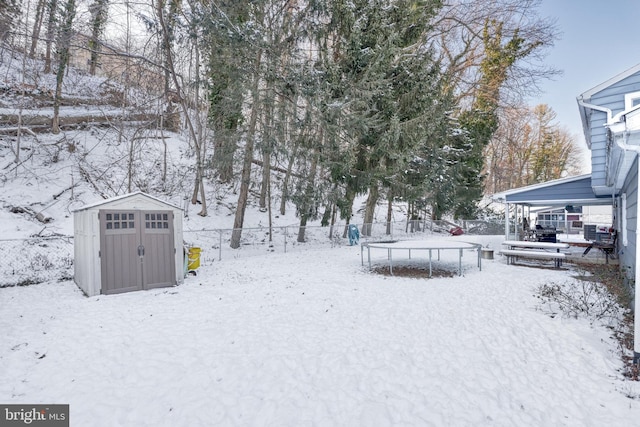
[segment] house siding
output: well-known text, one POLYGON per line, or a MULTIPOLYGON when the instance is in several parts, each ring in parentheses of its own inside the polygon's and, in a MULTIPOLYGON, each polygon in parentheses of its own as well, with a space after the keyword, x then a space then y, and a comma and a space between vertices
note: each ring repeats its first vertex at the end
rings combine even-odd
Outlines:
POLYGON ((595 110, 591 110, 591 119, 589 132, 591 137, 591 152, 592 174, 592 186, 604 186, 606 178, 606 128, 604 127, 607 117, 606 113, 595 110))
MULTIPOLYGON (((606 113, 596 110, 590 110, 589 123, 590 121, 589 133, 591 144, 592 181, 593 187, 606 186, 607 141, 607 131, 605 125, 607 121, 607 117, 606 113)), ((585 101, 592 104, 607 108, 615 115, 623 111, 625 107, 624 99, 625 94, 633 92, 640 91, 640 71, 592 95, 591 98, 585 101)))
POLYGON ((635 278, 635 268, 637 248, 637 243, 638 205, 638 159, 636 158, 633 165, 625 180, 622 192, 626 194, 626 211, 621 213, 626 216, 627 223, 626 225, 627 241, 627 246, 623 246, 622 235, 618 235, 618 242, 620 261, 620 266, 622 271, 629 280, 635 278))

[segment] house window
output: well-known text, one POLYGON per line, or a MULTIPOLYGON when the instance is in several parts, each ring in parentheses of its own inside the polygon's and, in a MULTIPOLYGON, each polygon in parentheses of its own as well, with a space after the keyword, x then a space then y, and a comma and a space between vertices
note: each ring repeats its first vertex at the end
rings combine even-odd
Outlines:
POLYGON ((634 92, 626 94, 625 95, 625 111, 630 109, 636 106, 640 105, 640 91, 636 92, 634 92))

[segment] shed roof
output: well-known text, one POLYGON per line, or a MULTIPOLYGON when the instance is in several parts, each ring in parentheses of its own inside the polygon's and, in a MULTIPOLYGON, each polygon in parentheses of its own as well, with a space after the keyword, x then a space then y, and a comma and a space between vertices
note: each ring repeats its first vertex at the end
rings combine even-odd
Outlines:
POLYGON ((493 196, 494 200, 502 203, 519 204, 534 206, 599 205, 604 205, 611 204, 612 200, 611 196, 598 196, 594 194, 591 184, 591 174, 563 178, 506 191, 493 196))
POLYGON ((90 204, 81 207, 77 209, 73 210, 73 212, 77 212, 81 211, 95 208, 100 206, 114 202, 121 201, 128 198, 140 197, 141 196, 162 204, 166 205, 175 209, 183 210, 182 208, 150 195, 141 191, 130 193, 103 200, 90 204))

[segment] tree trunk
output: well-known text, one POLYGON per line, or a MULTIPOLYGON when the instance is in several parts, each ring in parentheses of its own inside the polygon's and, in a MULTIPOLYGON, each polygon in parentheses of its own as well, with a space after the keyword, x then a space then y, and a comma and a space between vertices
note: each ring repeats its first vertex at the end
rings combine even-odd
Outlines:
POLYGON ((346 220, 345 228, 343 234, 343 238, 346 238, 348 233, 348 226, 351 222, 351 220, 353 209, 353 204, 355 199, 356 193, 355 191, 349 188, 349 184, 347 186, 345 197, 345 202, 344 207, 341 207, 341 217, 346 220))
POLYGON ((133 188, 133 178, 134 160, 135 146, 136 136, 137 130, 130 139, 129 144, 129 153, 127 176, 127 189, 128 193, 131 193, 133 188))
POLYGON ((335 203, 332 204, 332 205, 330 229, 329 235, 330 239, 333 239, 333 233, 336 220, 337 212, 337 207, 335 203))
POLYGON ((388 202, 387 212, 386 225, 386 235, 391 235, 391 225, 393 212, 392 207, 393 209, 393 192, 389 189, 388 202))
POLYGON ((47 5, 49 14, 47 27, 46 44, 45 56, 44 73, 51 73, 51 52, 56 30, 57 18, 57 14, 58 0, 49 0, 47 5))
POLYGON ((204 136, 204 128, 201 113, 198 107, 200 96, 200 59, 197 34, 193 40, 195 59, 195 75, 196 81, 194 99, 196 107, 195 109, 196 133, 197 142, 195 143, 195 147, 198 152, 197 157, 197 173, 199 185, 201 202, 201 210, 197 215, 204 217, 208 215, 206 197, 204 185, 204 160, 206 157, 206 144, 204 136))
POLYGON ((256 63, 254 79, 252 91, 253 101, 248 131, 246 140, 240 189, 236 211, 230 247, 236 249, 240 247, 240 242, 245 212, 248 199, 249 188, 251 181, 251 167, 253 158, 255 133, 257 122, 259 106, 259 76, 258 72, 261 59, 261 52, 258 52, 256 63))
POLYGON ((267 196, 267 190, 270 186, 271 166, 271 156, 273 149, 273 113, 274 109, 273 82, 269 81, 267 85, 265 99, 263 127, 263 133, 261 149, 262 153, 263 161, 262 179, 260 192, 259 207, 262 211, 266 210, 267 196))
POLYGON ((370 187, 365 209, 362 233, 365 236, 369 237, 371 236, 375 210, 379 195, 379 190, 377 182, 373 182, 370 187))
POLYGON ((199 216, 206 217, 208 214, 206 195, 205 191, 204 182, 204 166, 203 161, 206 157, 206 144, 203 137, 201 140, 200 146, 203 151, 199 157, 198 166, 197 164, 199 179, 200 196, 201 204, 201 210, 198 214, 199 216))
POLYGON ((280 208, 280 214, 285 216, 286 210, 286 203, 288 199, 289 193, 289 186, 292 173, 293 166, 297 157, 298 150, 299 144, 294 144, 293 151, 290 155, 288 164, 285 176, 283 180, 281 195, 280 208))
POLYGON ((267 200, 267 195, 268 189, 270 185, 270 177, 271 167, 270 169, 271 161, 271 154, 269 149, 263 151, 263 162, 262 179, 260 195, 259 204, 259 208, 263 211, 267 209, 267 202, 270 204, 271 202, 267 200))
POLYGON ((213 163, 219 179, 221 183, 228 183, 232 181, 233 177, 233 163, 234 156, 237 146, 235 134, 235 130, 217 128, 214 135, 215 141, 213 159, 213 163))
MULTIPOLYGON (((305 237, 306 225, 309 218, 311 216, 309 211, 313 208, 310 204, 306 204, 308 205, 303 207, 303 211, 300 213, 301 218, 297 241, 301 243, 305 242, 305 237)), ((306 191, 306 198, 313 194, 315 185, 315 178, 317 170, 318 158, 319 157, 317 153, 314 153, 311 168, 309 173, 306 191)))
POLYGON ((325 210, 321 219, 321 226, 326 226, 330 224, 333 208, 334 205, 331 203, 325 207, 325 210))
POLYGON ((36 55, 37 46, 44 18, 45 0, 39 0, 36 6, 36 14, 34 22, 33 30, 31 38, 31 45, 29 55, 33 59, 36 55))
POLYGON ((55 135, 60 132, 59 123, 59 109, 61 102, 62 86, 64 75, 69 59, 69 52, 72 30, 72 25, 75 15, 76 9, 75 0, 67 0, 65 8, 65 18, 58 39, 58 68, 56 78, 56 86, 53 105, 52 131, 55 135))
MULTIPOLYGON (((178 77, 174 64, 171 46, 170 30, 164 17, 163 2, 158 2, 156 6, 156 10, 160 26, 162 39, 162 46, 170 77, 174 85, 191 139, 193 140, 196 154, 196 178, 197 182, 194 188, 194 194, 200 191, 201 196, 202 210, 198 215, 203 216, 207 215, 205 195, 202 179, 202 175, 203 165, 202 158, 204 151, 204 142, 202 134, 202 129, 198 116, 197 130, 193 123, 190 112, 188 101, 178 77)), ((172 2, 172 7, 178 7, 177 4, 172 2)), ((199 100, 195 99, 195 105, 198 105, 199 100)), ((195 44, 197 47, 197 38, 195 44)))
POLYGON ((298 232, 297 241, 304 244, 305 240, 306 224, 307 224, 308 216, 306 215, 301 215, 301 218, 298 232))
POLYGON ((90 9, 92 15, 91 24, 91 37, 89 41, 90 55, 89 65, 90 64, 89 72, 91 75, 95 75, 101 48, 100 42, 99 40, 104 30, 107 21, 108 5, 108 0, 95 0, 90 9))
POLYGON ((269 239, 270 247, 273 240, 272 238, 273 236, 273 219, 272 214, 271 193, 271 181, 269 181, 267 195, 269 201, 268 206, 268 221, 269 235, 269 239))

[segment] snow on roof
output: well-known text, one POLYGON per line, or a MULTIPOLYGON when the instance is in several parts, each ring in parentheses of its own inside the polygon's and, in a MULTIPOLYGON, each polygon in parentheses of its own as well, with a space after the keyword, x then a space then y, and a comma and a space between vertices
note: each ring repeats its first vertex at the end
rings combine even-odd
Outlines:
POLYGON ((94 208, 105 204, 110 203, 137 196, 142 196, 172 207, 176 209, 182 210, 182 208, 167 202, 154 196, 148 194, 141 191, 137 191, 135 192, 126 194, 118 196, 86 205, 77 209, 73 210, 73 212, 77 212, 94 208))

